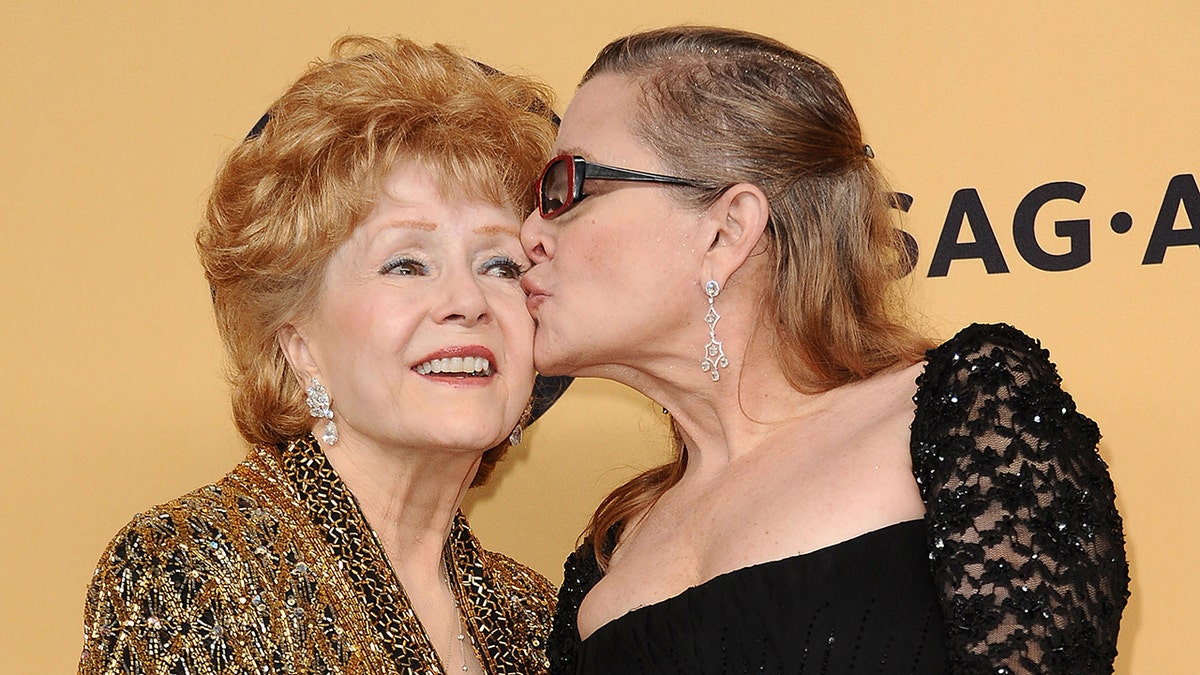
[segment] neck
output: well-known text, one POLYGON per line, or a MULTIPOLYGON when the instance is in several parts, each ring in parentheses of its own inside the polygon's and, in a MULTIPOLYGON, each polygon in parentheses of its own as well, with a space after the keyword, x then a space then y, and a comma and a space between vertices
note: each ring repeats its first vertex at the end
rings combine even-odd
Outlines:
POLYGON ((587 374, 615 380, 636 389, 671 412, 688 452, 687 478, 718 473, 743 455, 752 452, 784 423, 819 414, 825 403, 826 394, 805 394, 792 387, 779 366, 775 350, 774 331, 761 325, 756 333, 750 329, 754 320, 729 320, 745 315, 747 311, 727 311, 718 328, 718 336, 723 342, 730 365, 719 370, 719 379, 715 381, 700 366, 707 330, 690 336, 690 344, 663 346, 664 351, 637 364, 607 365, 587 374))
POLYGON ((478 468, 482 453, 386 448, 345 436, 334 446, 322 447, 330 463, 355 497, 364 516, 380 540, 391 564, 402 582, 419 584, 438 583, 442 573, 442 553, 461 502, 478 468))

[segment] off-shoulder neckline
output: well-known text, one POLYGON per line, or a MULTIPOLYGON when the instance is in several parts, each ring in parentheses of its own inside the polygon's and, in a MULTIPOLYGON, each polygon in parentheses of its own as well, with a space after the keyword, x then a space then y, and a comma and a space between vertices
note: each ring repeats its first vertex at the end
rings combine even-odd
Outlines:
MULTIPOLYGON (((607 631, 639 614, 659 610, 665 606, 679 602, 691 595, 702 592, 737 575, 758 572, 775 565, 789 564, 834 553, 839 549, 867 539, 878 537, 896 530, 917 525, 923 526, 924 519, 911 519, 893 523, 810 551, 780 558, 755 563, 719 574, 666 598, 633 608, 609 620, 592 631, 587 638, 580 637, 580 643, 586 642, 599 633, 607 631)), ((578 636, 578 626, 576 632, 578 636)))

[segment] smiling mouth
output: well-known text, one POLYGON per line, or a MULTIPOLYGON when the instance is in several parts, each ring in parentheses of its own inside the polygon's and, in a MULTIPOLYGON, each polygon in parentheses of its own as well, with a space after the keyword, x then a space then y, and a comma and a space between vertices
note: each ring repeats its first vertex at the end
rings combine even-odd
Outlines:
POLYGON ((478 357, 454 357, 432 359, 418 365, 413 369, 420 375, 442 375, 456 377, 486 377, 491 375, 493 371, 491 363, 486 358, 478 357))

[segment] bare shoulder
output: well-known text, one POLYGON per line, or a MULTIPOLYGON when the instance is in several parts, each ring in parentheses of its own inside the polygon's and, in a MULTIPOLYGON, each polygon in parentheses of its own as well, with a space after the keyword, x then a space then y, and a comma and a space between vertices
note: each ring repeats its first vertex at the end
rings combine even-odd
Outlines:
POLYGON ((713 520, 720 527, 710 550, 726 552, 714 567, 741 566, 811 552, 899 522, 920 519, 925 511, 912 471, 910 426, 915 412, 913 399, 923 364, 913 364, 831 392, 818 414, 804 417, 783 424, 768 446, 762 448, 731 480, 727 491, 722 492, 725 516, 713 520))

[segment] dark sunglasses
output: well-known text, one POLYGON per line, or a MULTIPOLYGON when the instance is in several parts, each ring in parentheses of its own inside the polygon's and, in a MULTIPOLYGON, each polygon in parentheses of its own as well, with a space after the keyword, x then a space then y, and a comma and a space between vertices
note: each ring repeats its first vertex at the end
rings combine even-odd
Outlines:
POLYGON ((539 213, 543 219, 551 219, 560 215, 588 196, 583 190, 585 180, 610 180, 665 184, 698 187, 693 181, 681 178, 620 168, 589 162, 582 157, 563 154, 555 157, 547 163, 536 185, 536 191, 539 213))

